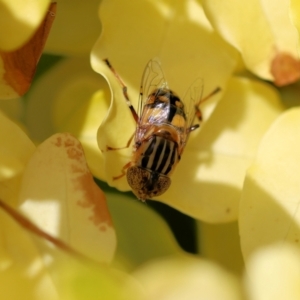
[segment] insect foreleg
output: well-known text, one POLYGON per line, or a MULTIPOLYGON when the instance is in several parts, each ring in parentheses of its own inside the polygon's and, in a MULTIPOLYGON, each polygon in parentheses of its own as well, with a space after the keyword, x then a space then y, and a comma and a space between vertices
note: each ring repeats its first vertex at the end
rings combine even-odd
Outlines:
POLYGON ((195 130, 201 126, 198 124, 196 124, 188 128, 187 129, 187 133, 191 133, 190 132, 195 130))
POLYGON ((202 117, 202 112, 199 106, 205 101, 209 99, 220 91, 222 90, 220 89, 222 88, 218 87, 215 89, 209 94, 205 97, 200 100, 195 106, 195 115, 197 118, 200 124, 196 124, 191 126, 192 127, 187 128, 187 133, 191 133, 190 132, 195 130, 198 128, 199 128, 203 118, 202 117))
POLYGON ((132 164, 131 160, 130 162, 129 162, 123 166, 122 171, 121 169, 121 174, 117 176, 113 177, 113 180, 117 180, 121 178, 126 175, 126 171, 132 164))
POLYGON ((205 97, 201 99, 200 100, 195 106, 195 114, 199 121, 201 122, 202 120, 202 113, 199 107, 200 105, 201 104, 209 99, 216 94, 222 90, 220 89, 222 88, 218 87, 216 88, 209 94, 205 97))
POLYGON ((129 139, 127 143, 124 147, 120 147, 114 148, 115 147, 106 146, 106 151, 115 150, 120 150, 124 149, 129 148, 130 145, 135 134, 134 132, 129 139))
POLYGON ((138 115, 130 101, 127 91, 127 87, 119 75, 115 70, 110 63, 108 59, 104 59, 104 61, 112 72, 116 78, 119 82, 122 88, 124 97, 127 104, 136 123, 138 123, 139 119, 138 115))

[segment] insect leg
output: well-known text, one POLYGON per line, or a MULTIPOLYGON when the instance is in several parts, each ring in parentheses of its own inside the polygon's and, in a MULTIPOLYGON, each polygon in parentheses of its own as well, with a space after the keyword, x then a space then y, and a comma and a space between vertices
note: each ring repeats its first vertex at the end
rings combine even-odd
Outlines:
POLYGON ((209 94, 205 97, 200 100, 195 106, 195 114, 199 121, 201 122, 202 120, 202 113, 199 107, 202 103, 209 99, 216 94, 222 90, 220 89, 222 88, 218 87, 215 89, 209 94))
POLYGON ((106 146, 106 151, 115 150, 120 150, 124 149, 129 148, 130 145, 135 134, 134 132, 129 139, 127 143, 124 147, 120 147, 114 148, 115 147, 106 146))
POLYGON ((218 87, 215 89, 209 94, 205 97, 200 100, 195 106, 195 115, 198 119, 200 123, 200 124, 196 124, 192 126, 187 129, 187 133, 191 133, 190 132, 195 130, 195 129, 199 128, 201 123, 203 118, 202 117, 202 112, 199 106, 205 101, 209 99, 216 94, 222 90, 220 89, 222 88, 218 87))
POLYGON ((132 164, 131 160, 130 162, 129 162, 123 166, 122 171, 121 169, 121 174, 117 176, 113 177, 113 180, 117 180, 121 178, 126 175, 126 171, 132 164))
POLYGON ((104 61, 112 72, 116 78, 119 82, 122 88, 124 97, 127 104, 129 108, 136 123, 138 123, 139 119, 138 115, 130 101, 127 91, 127 87, 121 78, 115 70, 110 63, 108 59, 104 59, 104 61))
POLYGON ((196 129, 200 127, 200 125, 198 124, 196 124, 192 126, 187 129, 187 133, 191 133, 190 132, 195 130, 196 129))

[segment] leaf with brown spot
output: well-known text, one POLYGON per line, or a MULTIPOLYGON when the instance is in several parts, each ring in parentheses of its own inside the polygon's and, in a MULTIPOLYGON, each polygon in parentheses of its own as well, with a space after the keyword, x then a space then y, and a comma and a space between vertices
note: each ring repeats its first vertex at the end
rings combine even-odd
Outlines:
POLYGON ((56 3, 51 3, 47 14, 38 29, 29 41, 19 49, 10 52, 0 51, 0 56, 2 61, 0 64, 0 72, 2 73, 2 77, 0 80, 0 86, 2 85, 0 97, 5 99, 10 98, 15 98, 23 95, 26 93, 30 86, 36 70, 36 67, 41 55, 53 22, 55 17, 56 7, 56 3))
POLYGON ((103 262, 109 262, 113 257, 116 245, 116 240, 115 233, 107 206, 104 194, 95 183, 91 174, 87 166, 83 150, 79 141, 69 134, 55 134, 39 146, 30 160, 24 173, 20 194, 21 208, 39 228, 60 239, 81 253, 95 260, 103 262))
POLYGON ((132 277, 125 273, 110 268, 105 264, 98 263, 83 256, 64 242, 48 234, 35 225, 25 217, 16 209, 10 206, 0 199, 0 263, 1 267, 0 278, 1 299, 26 299, 35 300, 82 299, 86 299, 86 295, 93 295, 93 299, 102 299, 104 294, 107 299, 141 299, 141 290, 140 286, 132 277), (76 295, 75 299, 72 295, 76 295))

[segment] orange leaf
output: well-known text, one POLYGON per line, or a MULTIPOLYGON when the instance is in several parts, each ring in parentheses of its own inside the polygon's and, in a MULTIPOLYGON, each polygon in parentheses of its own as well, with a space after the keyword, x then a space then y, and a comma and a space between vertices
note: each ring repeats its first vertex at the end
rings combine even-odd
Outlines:
MULTIPOLYGON (((40 58, 54 19, 56 11, 56 3, 51 3, 48 12, 43 21, 36 32, 30 40, 24 45, 20 48, 12 52, 8 52, 0 51, 0 55, 2 59, 3 63, 4 72, 3 79, 20 97, 26 93, 30 86, 35 73, 37 64, 40 58)), ((6 95, 8 94, 0 96, 11 98, 16 97, 16 95, 6 95)))

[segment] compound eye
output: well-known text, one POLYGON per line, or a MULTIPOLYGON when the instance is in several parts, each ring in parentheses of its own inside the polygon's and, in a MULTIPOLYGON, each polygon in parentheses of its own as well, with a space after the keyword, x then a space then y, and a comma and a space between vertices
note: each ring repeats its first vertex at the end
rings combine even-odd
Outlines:
POLYGON ((158 188, 156 193, 155 196, 158 196, 166 192, 169 187, 171 184, 171 179, 169 177, 165 176, 160 176, 158 177, 157 186, 158 188))
POLYGON ((169 177, 155 173, 149 170, 134 166, 127 169, 127 180, 134 193, 139 199, 143 201, 150 198, 158 196, 162 194, 170 187, 171 181, 169 177))

